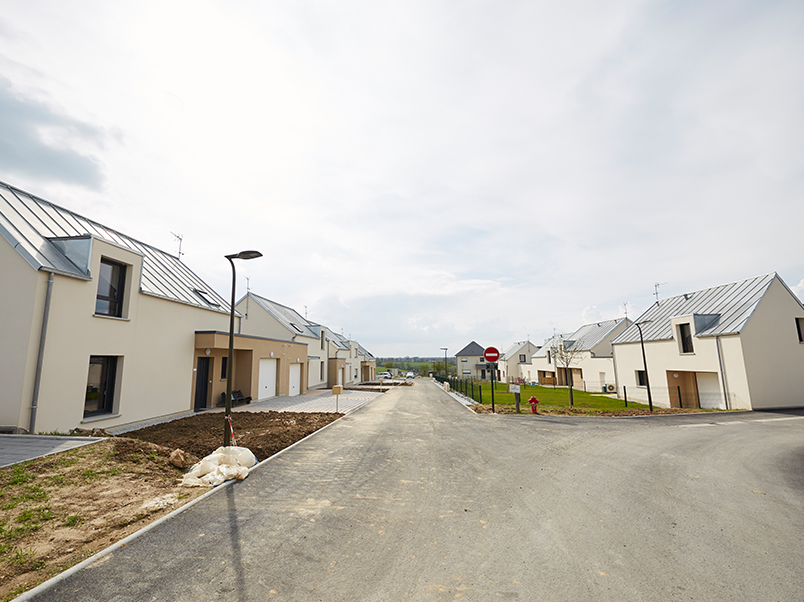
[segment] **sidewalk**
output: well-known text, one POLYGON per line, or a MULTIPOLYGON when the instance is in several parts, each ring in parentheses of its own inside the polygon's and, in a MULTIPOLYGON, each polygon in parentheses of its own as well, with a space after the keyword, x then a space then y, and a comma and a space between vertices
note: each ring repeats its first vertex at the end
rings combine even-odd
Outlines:
MULTIPOLYGON (((303 394, 291 397, 279 396, 234 407, 233 412, 246 411, 250 412, 273 411, 304 412, 336 412, 336 398, 329 389, 307 391, 303 394)), ((345 390, 343 394, 337 397, 338 413, 349 414, 383 394, 379 392, 349 390, 345 390)), ((217 407, 205 411, 216 412, 223 412, 225 408, 217 407)))
POLYGON ((102 440, 102 438, 92 437, 25 435, 0 435, 0 468, 9 466, 17 463, 83 446, 102 440))

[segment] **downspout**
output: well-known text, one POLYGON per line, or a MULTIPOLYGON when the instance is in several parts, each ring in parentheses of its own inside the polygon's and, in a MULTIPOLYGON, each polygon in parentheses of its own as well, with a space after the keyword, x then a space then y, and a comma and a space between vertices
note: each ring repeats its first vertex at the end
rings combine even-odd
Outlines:
POLYGON ((34 435, 35 431, 36 417, 37 412, 42 370, 45 345, 54 278, 53 272, 50 272, 48 277, 45 302, 42 321, 34 384, 29 425, 29 433, 34 435))
POLYGON ((719 365, 720 369, 724 395, 724 404, 726 410, 730 410, 729 403, 729 398, 728 391, 726 383, 726 377, 721 354, 721 349, 718 335, 715 335, 716 347, 717 349, 719 365))

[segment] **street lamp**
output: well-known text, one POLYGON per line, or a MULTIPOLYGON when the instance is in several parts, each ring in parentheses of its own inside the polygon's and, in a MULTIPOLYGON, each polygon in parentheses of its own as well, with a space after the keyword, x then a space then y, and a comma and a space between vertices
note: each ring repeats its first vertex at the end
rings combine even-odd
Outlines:
POLYGON ((233 348, 235 301, 236 277, 236 270, 232 259, 240 259, 247 260, 257 258, 263 256, 259 251, 250 250, 234 254, 225 256, 230 263, 232 268, 232 288, 231 293, 230 316, 227 369, 227 381, 225 407, 224 442, 224 446, 229 446, 231 442, 231 426, 229 422, 231 418, 231 406, 233 363, 233 348))
POLYGON ((640 325, 652 323, 652 320, 646 320, 644 321, 635 323, 639 331, 641 347, 643 359, 643 363, 645 375, 645 380, 647 389, 649 406, 651 413, 653 410, 652 399, 647 366, 646 359, 646 355, 644 345, 643 334, 640 325))
POLYGON ((445 370, 445 378, 448 378, 447 361, 447 352, 448 348, 439 348, 445 352, 445 360, 444 364, 445 370))

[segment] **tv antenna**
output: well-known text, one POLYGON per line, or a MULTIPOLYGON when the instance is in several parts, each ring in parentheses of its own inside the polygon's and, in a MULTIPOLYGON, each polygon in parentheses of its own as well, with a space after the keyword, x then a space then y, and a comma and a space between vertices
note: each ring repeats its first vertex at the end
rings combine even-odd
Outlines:
POLYGON ((662 286, 668 284, 668 282, 661 283, 657 282, 653 285, 655 290, 654 295, 656 298, 656 300, 657 304, 659 300, 659 290, 660 286, 662 286))
POLYGON ((183 239, 183 235, 174 233, 171 231, 170 233, 174 236, 174 240, 177 240, 179 244, 178 254, 178 258, 180 262, 181 261, 181 257, 184 253, 181 250, 182 243, 183 239))
POLYGON ((623 301, 624 312, 624 316, 627 321, 628 315, 628 305, 631 303, 627 301, 625 301, 624 303, 623 301))

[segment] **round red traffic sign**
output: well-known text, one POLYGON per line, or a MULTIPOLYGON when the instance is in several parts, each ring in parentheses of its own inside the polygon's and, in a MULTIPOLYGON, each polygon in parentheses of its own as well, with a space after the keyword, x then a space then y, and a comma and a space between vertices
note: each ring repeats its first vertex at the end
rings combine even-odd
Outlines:
POLYGON ((499 350, 494 347, 489 347, 484 350, 484 357, 486 361, 491 363, 495 362, 499 359, 500 355, 499 350))

